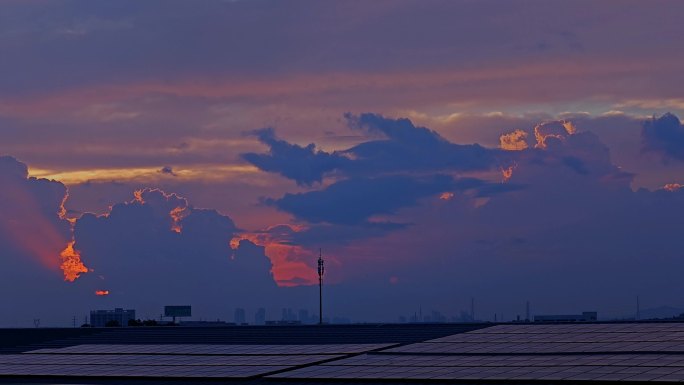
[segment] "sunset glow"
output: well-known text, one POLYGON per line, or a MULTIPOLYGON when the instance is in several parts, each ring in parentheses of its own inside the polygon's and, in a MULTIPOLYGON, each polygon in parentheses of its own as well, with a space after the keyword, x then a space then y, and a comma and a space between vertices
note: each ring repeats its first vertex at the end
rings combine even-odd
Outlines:
POLYGON ((61 261, 60 267, 63 272, 65 281, 73 282, 83 274, 88 272, 88 268, 82 263, 80 253, 73 247, 75 242, 73 241, 68 243, 65 249, 60 253, 61 261))
POLYGON ((539 124, 534 127, 534 135, 537 143, 534 147, 544 149, 548 146, 546 142, 549 138, 554 138, 559 140, 563 140, 568 136, 576 133, 576 129, 572 123, 568 121, 552 121, 539 124))
MULTIPOLYGON (((266 254, 271 260, 273 264, 273 268, 272 272, 275 279, 279 286, 288 287, 306 284, 314 284, 317 280, 316 272, 314 268, 311 264, 316 260, 316 253, 312 250, 308 250, 300 246, 288 244, 285 239, 279 239, 266 231, 259 233, 244 233, 231 240, 231 246, 235 249, 240 239, 247 239, 257 244, 265 247, 266 254), (304 261, 310 261, 306 264, 304 261)), ((304 228, 296 226, 291 226, 292 231, 303 231, 304 228)))
POLYGON ((455 195, 454 193, 450 192, 444 192, 440 194, 439 199, 447 201, 453 199, 455 195))
POLYGON ((511 151, 519 151, 528 148, 528 146, 525 140, 528 135, 524 130, 517 129, 507 134, 502 134, 500 137, 500 148, 511 151))
POLYGON ((502 183, 505 183, 509 181, 513 174, 514 169, 518 166, 516 165, 511 165, 511 166, 504 168, 500 168, 502 175, 502 183))
POLYGON ((35 177, 56 180, 69 184, 77 184, 91 182, 106 182, 114 180, 142 180, 146 181, 167 179, 172 178, 180 180, 229 180, 246 175, 253 175, 258 173, 258 169, 248 165, 206 165, 189 166, 174 171, 174 175, 167 175, 161 172, 164 166, 160 165, 155 167, 146 167, 102 169, 68 170, 61 171, 31 167, 30 174, 35 177))

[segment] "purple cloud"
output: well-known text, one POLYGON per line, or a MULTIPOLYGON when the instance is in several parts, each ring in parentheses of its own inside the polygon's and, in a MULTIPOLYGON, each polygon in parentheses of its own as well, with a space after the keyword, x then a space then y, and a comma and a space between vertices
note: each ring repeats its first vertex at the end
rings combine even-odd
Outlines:
POLYGON ((667 113, 657 118, 654 115, 653 119, 645 121, 642 128, 641 134, 644 152, 653 152, 661 155, 664 160, 673 159, 684 160, 684 125, 682 125, 678 117, 671 113, 667 113))

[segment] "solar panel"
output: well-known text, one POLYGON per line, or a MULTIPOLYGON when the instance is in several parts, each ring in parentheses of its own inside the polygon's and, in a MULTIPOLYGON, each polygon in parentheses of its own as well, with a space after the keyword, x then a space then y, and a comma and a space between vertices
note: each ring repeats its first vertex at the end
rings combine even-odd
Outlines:
POLYGON ((391 346, 393 344, 341 344, 319 345, 201 345, 197 344, 173 345, 131 345, 87 344, 85 345, 77 345, 58 349, 48 348, 29 351, 23 354, 166 354, 170 355, 174 354, 219 355, 258 355, 271 354, 275 355, 290 354, 355 354, 391 346))
POLYGON ((241 378, 270 373, 288 368, 288 366, 259 366, 237 367, 193 366, 105 366, 71 365, 8 365, 0 364, 0 375, 27 376, 44 376, 87 377, 91 376, 106 377, 168 377, 191 378, 222 377, 230 377, 241 378))
POLYGON ((476 380, 510 379, 523 380, 570 380, 575 381, 614 378, 619 379, 627 379, 635 381, 663 378, 677 379, 684 378, 684 372, 680 369, 673 370, 669 369, 644 367, 634 368, 606 367, 597 367, 589 369, 581 366, 557 367, 538 368, 522 366, 514 367, 481 367, 477 366, 463 367, 432 367, 428 366, 420 367, 343 366, 326 365, 313 368, 298 369, 268 376, 272 378, 311 379, 359 379, 443 379, 476 380))
POLYGON ((141 355, 80 355, 74 354, 67 355, 47 354, 43 355, 39 354, 17 354, 13 355, 0 355, 0 364, 25 364, 29 365, 48 364, 55 365, 59 364, 68 365, 74 364, 83 365, 112 365, 145 366, 155 365, 160 366, 243 366, 278 365, 297 366, 342 357, 342 355, 293 355, 271 356, 177 356, 155 355, 151 356, 141 355))

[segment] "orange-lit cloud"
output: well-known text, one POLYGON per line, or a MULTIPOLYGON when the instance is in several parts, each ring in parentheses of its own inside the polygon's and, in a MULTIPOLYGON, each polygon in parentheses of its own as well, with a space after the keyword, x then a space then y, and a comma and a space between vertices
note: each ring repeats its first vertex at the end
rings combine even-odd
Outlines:
POLYGON ((505 183, 509 181, 513 174, 513 171, 517 168, 517 164, 514 164, 510 166, 505 168, 501 166, 500 170, 502 174, 502 183, 505 183))
POLYGON ((82 263, 80 254, 73 246, 75 242, 73 240, 67 244, 67 246, 60 254, 62 261, 60 267, 64 274, 64 281, 74 282, 81 274, 88 272, 88 268, 82 263))
POLYGON ((528 147, 526 140, 528 133, 519 129, 517 129, 512 132, 505 134, 500 135, 500 148, 505 150, 516 151, 527 149, 528 147))
POLYGON ((673 192, 678 190, 684 187, 684 185, 682 185, 678 183, 671 183, 664 185, 663 188, 668 191, 673 192))
POLYGON ((57 271, 64 266, 64 253, 69 253, 69 243, 71 239, 71 223, 66 217, 66 211, 64 204, 68 196, 66 188, 59 182, 29 178, 25 175, 19 175, 26 169, 24 164, 10 157, 0 157, 5 166, 15 168, 17 175, 4 181, 0 195, 2 203, 2 216, 0 216, 0 231, 8 235, 12 242, 12 246, 24 252, 27 256, 32 257, 46 268, 57 271))
POLYGON ((185 207, 177 207, 173 209, 169 213, 173 221, 171 226, 171 230, 177 233, 181 233, 182 229, 182 226, 181 222, 182 218, 186 215, 187 211, 185 207))
POLYGON ((574 125, 568 121, 560 120, 562 121, 553 121, 541 123, 534 127, 534 132, 536 143, 535 147, 545 149, 547 146, 546 140, 549 138, 555 138, 563 141, 567 136, 575 134, 577 131, 574 125))
MULTIPOLYGON (((158 200, 157 195, 158 194, 160 198, 172 204, 170 209, 167 207, 169 217, 171 222, 170 226, 170 230, 180 234, 182 230, 182 221, 190 212, 187 201, 183 198, 174 193, 167 193, 159 189, 146 188, 146 189, 137 190, 133 192, 134 198, 131 202, 143 205, 147 203, 145 198, 148 194, 158 200)), ((154 207, 159 207, 155 205, 154 207)))
POLYGON ((455 195, 453 192, 444 192, 440 194, 439 199, 447 201, 453 199, 455 195))
MULTIPOLYGON (((317 282, 317 273, 315 269, 302 261, 303 260, 316 261, 318 254, 302 247, 302 246, 289 244, 268 232, 276 226, 274 226, 262 232, 247 233, 243 233, 231 240, 231 248, 236 249, 241 239, 246 239, 258 245, 265 247, 265 252, 273 264, 273 269, 272 271, 274 279, 279 286, 294 286, 302 284, 313 284, 317 282)), ((298 232, 306 229, 302 226, 290 225, 288 227, 293 231, 298 232)))
POLYGON ((106 296, 110 294, 109 290, 96 290, 95 293, 96 296, 106 296))

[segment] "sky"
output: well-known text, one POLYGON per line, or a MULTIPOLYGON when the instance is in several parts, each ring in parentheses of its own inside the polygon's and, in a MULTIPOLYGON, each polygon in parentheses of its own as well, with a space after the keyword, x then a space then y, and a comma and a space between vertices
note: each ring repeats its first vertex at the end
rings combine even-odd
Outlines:
POLYGON ((259 307, 267 308, 267 319, 279 320, 283 307, 318 313, 316 261, 321 250, 325 260, 325 317, 387 323, 422 312, 457 316, 475 301, 477 320, 510 319, 523 314, 528 300, 533 314, 597 312, 604 318, 634 316, 637 295, 643 308, 667 305, 682 308, 684 229, 684 97, 683 3, 678 1, 336 1, 204 0, 200 1, 0 0, 0 257, 4 265, 0 302, 14 310, 0 317, 0 326, 69 325, 93 309, 136 308, 139 318, 157 318, 164 305, 192 305, 195 319, 232 321, 234 308, 246 308, 248 321, 259 307))

